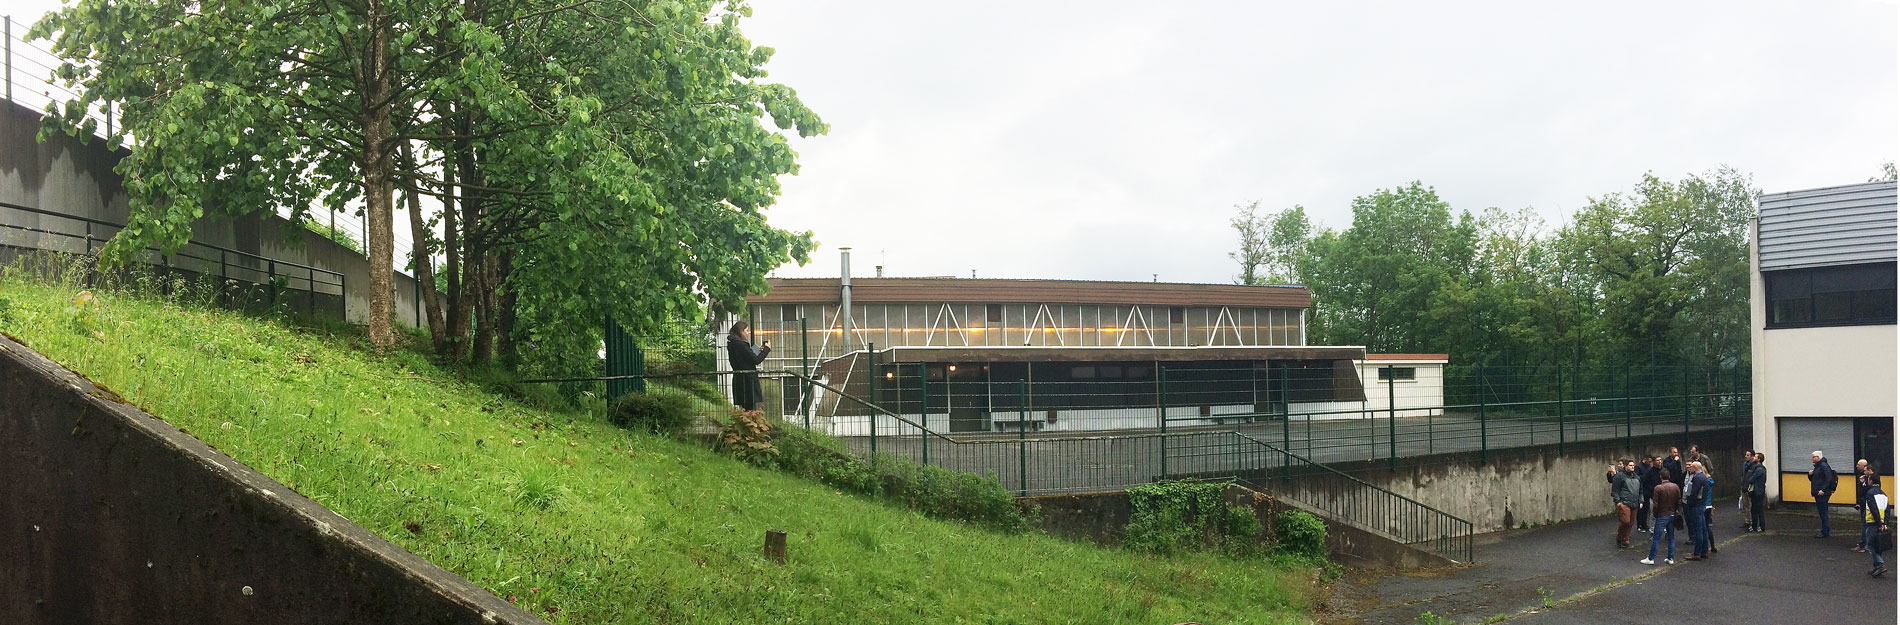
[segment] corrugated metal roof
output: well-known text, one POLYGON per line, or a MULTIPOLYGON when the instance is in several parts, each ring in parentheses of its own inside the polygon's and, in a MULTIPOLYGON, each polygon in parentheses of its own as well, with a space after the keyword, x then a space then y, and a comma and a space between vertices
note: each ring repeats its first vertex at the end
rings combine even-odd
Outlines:
POLYGON ((1896 233, 1900 223, 1896 202, 1896 182, 1886 181, 1760 195, 1758 201, 1761 270, 1772 270, 1896 261, 1896 233))
MULTIPOLYGON (((1054 280, 903 278, 853 278, 853 303, 1015 303, 1186 306, 1231 306, 1304 308, 1311 307, 1311 293, 1303 286, 1257 286, 1214 284, 1054 280)), ((769 294, 748 297, 749 304, 792 303, 836 303, 840 297, 839 278, 784 279, 768 279, 769 294)))

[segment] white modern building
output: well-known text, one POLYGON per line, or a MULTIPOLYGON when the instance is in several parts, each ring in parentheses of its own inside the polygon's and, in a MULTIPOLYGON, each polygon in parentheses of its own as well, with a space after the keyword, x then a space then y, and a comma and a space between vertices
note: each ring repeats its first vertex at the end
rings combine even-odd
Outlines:
POLYGON ((1842 482, 1830 503, 1851 505, 1854 494, 1851 475, 1856 458, 1869 458, 1878 465, 1887 492, 1893 492, 1896 397, 1896 227, 1896 183, 1889 181, 1760 195, 1751 235, 1751 313, 1754 446, 1766 454, 1769 473, 1768 497, 1788 502, 1813 502, 1807 479, 1811 451, 1823 451, 1842 482))
POLYGON ((1444 403, 1444 368, 1448 362, 1448 354, 1382 354, 1368 353, 1360 365, 1361 378, 1365 386, 1366 402, 1375 417, 1385 417, 1396 411, 1398 417, 1442 416, 1444 403))

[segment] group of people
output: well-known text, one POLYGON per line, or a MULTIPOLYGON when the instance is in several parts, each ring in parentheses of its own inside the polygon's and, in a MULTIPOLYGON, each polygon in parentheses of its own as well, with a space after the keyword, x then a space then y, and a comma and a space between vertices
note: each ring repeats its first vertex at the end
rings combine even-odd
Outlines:
MULTIPOLYGON (((1675 532, 1686 528, 1690 554, 1682 560, 1703 560, 1718 552, 1714 536, 1715 480, 1708 457, 1692 444, 1686 457, 1672 446, 1667 456, 1649 456, 1640 461, 1626 459, 1609 467, 1606 476, 1619 521, 1615 539, 1619 548, 1630 550, 1632 530, 1651 533, 1649 554, 1639 562, 1653 566, 1659 549, 1666 542, 1665 563, 1676 564, 1675 532)), ((1881 552, 1892 546, 1887 535, 1890 503, 1880 484, 1877 471, 1864 459, 1856 465, 1856 508, 1862 521, 1861 538, 1853 550, 1871 554, 1874 567, 1868 574, 1878 578, 1886 572, 1881 552)), ((1764 532, 1767 477, 1764 454, 1752 450, 1744 452, 1741 474, 1742 492, 1736 505, 1747 513, 1741 526, 1743 532, 1764 532)), ((1820 451, 1812 453, 1813 469, 1808 473, 1821 523, 1817 539, 1830 537, 1828 505, 1839 480, 1820 451)))

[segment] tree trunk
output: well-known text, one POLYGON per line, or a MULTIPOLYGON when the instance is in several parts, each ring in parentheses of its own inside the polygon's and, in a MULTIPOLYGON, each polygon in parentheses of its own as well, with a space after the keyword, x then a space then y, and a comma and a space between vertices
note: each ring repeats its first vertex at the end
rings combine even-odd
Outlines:
POLYGON ((481 288, 477 295, 477 316, 471 361, 476 364, 485 365, 493 361, 497 322, 496 305, 495 263, 493 257, 484 257, 479 264, 480 279, 479 284, 481 288))
MULTIPOLYGON (((450 311, 451 317, 448 322, 454 344, 452 360, 465 361, 470 359, 472 333, 471 320, 481 289, 479 277, 482 253, 480 225, 481 192, 475 189, 484 183, 475 161, 475 150, 468 140, 457 140, 455 157, 461 184, 461 240, 460 281, 450 287, 455 290, 456 303, 450 311)), ((467 136, 472 125, 466 113, 457 122, 459 134, 467 136)))
MULTIPOLYGON (((425 318, 417 321, 428 326, 434 351, 439 354, 443 353, 447 346, 445 319, 435 284, 435 273, 433 268, 432 253, 428 245, 430 233, 421 214, 418 190, 412 186, 405 191, 406 206, 409 213, 412 235, 415 278, 419 284, 425 318)), ((406 141, 401 144, 402 167, 413 170, 417 165, 410 144, 406 141)))
POLYGON ((388 57, 389 24, 381 0, 369 0, 365 13, 367 34, 362 66, 358 78, 362 86, 361 106, 364 131, 364 148, 362 162, 366 209, 369 225, 367 247, 369 251, 369 306, 368 331, 370 342, 378 348, 387 349, 395 344, 391 323, 393 291, 393 191, 391 141, 394 132, 388 99, 395 87, 388 57))
POLYGON ((496 328, 497 336, 497 358, 504 367, 513 368, 519 365, 519 355, 518 342, 515 330, 518 295, 510 285, 509 278, 513 270, 513 261, 514 255, 512 251, 504 251, 499 254, 497 276, 498 296, 496 328))

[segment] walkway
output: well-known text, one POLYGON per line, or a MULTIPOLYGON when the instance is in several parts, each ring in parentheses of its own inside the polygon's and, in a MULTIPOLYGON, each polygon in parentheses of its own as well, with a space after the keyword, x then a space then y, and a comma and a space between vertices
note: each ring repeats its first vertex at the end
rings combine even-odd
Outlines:
MULTIPOLYGON (((1896 618, 1896 575, 1874 581, 1864 574, 1870 566, 1866 555, 1848 551, 1856 537, 1842 530, 1826 541, 1811 538, 1817 526, 1813 515, 1771 513, 1767 521, 1771 532, 1741 535, 1732 502, 1717 511, 1716 538, 1727 543, 1711 560, 1652 567, 1635 562, 1647 552, 1617 550, 1611 543, 1616 520, 1603 517, 1537 528, 1480 535, 1475 550, 1478 566, 1381 577, 1358 573, 1336 585, 1331 614, 1321 616, 1324 624, 1413 625, 1426 610, 1457 623, 1478 623, 1500 615, 1516 615, 1503 622, 1545 625, 1576 625, 1614 623, 1653 625, 1684 618, 1707 623, 1894 623, 1896 618)), ((1850 524, 1837 517, 1836 530, 1850 524)))

